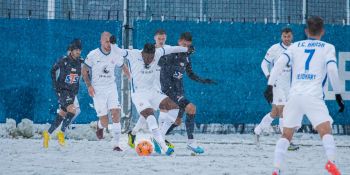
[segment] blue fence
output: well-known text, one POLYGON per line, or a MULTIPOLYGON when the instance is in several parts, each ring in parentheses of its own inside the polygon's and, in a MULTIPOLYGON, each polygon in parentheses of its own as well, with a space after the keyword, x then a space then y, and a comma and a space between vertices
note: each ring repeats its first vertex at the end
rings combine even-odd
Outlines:
MULTIPOLYGON (((270 108, 264 99, 262 93, 266 85, 266 81, 260 69, 260 63, 269 47, 280 40, 280 30, 287 25, 283 24, 225 23, 205 23, 170 21, 165 22, 155 21, 136 21, 134 25, 133 39, 135 48, 142 48, 145 42, 153 42, 154 31, 159 28, 165 29, 168 34, 167 44, 176 45, 181 32, 188 31, 193 34, 196 52, 192 57, 194 71, 201 76, 211 78, 217 81, 219 85, 203 85, 185 78, 186 95, 197 107, 198 114, 196 123, 257 123, 270 108)), ((11 117, 19 120, 23 117, 32 119, 37 123, 44 123, 51 120, 57 108, 56 99, 52 90, 49 71, 51 66, 58 57, 64 54, 68 42, 75 37, 81 37, 84 43, 84 50, 82 55, 86 56, 89 51, 99 46, 99 33, 105 30, 121 35, 121 24, 117 22, 93 21, 64 21, 32 20, 0 20, 1 33, 0 34, 2 50, 0 52, 0 59, 2 63, 0 70, 0 122, 4 122, 6 117, 11 117)), ((350 52, 350 35, 350 26, 326 26, 327 31, 323 40, 334 44, 338 52, 350 52)), ((82 82, 79 98, 82 113, 76 122, 81 123, 87 123, 96 119, 94 110, 88 104, 93 102, 88 95, 84 83, 82 82)), ((337 114, 337 106, 335 101, 327 101, 331 113, 334 117, 336 123, 350 124, 350 110, 346 109, 345 114, 337 114)), ((294 31, 294 40, 300 40, 305 38, 303 25, 289 25, 294 31)), ((348 81, 346 90, 350 89, 348 81)), ((350 64, 346 64, 349 71, 350 64)))

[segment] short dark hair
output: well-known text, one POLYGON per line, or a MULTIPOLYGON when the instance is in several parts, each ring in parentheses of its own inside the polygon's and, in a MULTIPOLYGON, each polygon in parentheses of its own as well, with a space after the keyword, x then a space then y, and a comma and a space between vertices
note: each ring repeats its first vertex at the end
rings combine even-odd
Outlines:
POLYGON ((293 33, 292 29, 288 27, 286 27, 281 30, 281 34, 284 33, 293 33))
POLYGON ((153 53, 154 55, 155 51, 155 45, 150 43, 146 43, 144 46, 143 51, 144 53, 148 53, 152 54, 153 53))
POLYGON ((166 31, 163 29, 158 29, 157 31, 156 29, 155 35, 166 35, 166 31))
POLYGON ((192 41, 192 36, 190 32, 185 32, 180 35, 180 40, 184 39, 184 40, 188 41, 192 41))
POLYGON ((309 34, 314 35, 320 35, 322 31, 324 26, 324 22, 322 18, 318 16, 310 16, 307 20, 307 28, 309 32, 309 34))
POLYGON ((69 51, 71 51, 77 49, 82 50, 82 41, 78 38, 76 38, 72 40, 67 49, 69 51))

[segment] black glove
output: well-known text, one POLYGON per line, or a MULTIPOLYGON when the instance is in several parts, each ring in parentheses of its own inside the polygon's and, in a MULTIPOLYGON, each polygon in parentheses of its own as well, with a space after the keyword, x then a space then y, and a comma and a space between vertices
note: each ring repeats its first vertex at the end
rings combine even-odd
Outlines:
POLYGON ((205 84, 213 84, 217 85, 217 82, 213 81, 215 80, 208 79, 204 79, 202 82, 205 84))
POLYGON ((188 47, 188 52, 187 52, 189 55, 194 53, 195 51, 194 45, 193 47, 192 45, 188 47))
POLYGON ((339 108, 339 112, 343 112, 345 108, 344 102, 340 94, 335 94, 336 100, 336 101, 338 104, 339 108))
POLYGON ((111 35, 113 36, 110 36, 110 43, 112 44, 116 44, 116 42, 117 40, 115 35, 111 35))
POLYGON ((268 85, 265 90, 264 93, 265 99, 266 99, 268 103, 272 103, 273 99, 273 86, 272 85, 268 85))

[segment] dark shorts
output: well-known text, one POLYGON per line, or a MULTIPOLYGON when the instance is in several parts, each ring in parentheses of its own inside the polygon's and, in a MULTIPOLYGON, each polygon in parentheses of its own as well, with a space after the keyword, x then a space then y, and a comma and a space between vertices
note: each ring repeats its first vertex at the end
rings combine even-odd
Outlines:
POLYGON ((62 91, 64 92, 61 92, 58 99, 60 107, 63 111, 67 112, 67 109, 66 109, 69 105, 74 104, 75 96, 75 95, 69 92, 66 91, 62 91))
POLYGON ((185 109, 187 105, 191 103, 187 98, 186 100, 186 97, 182 94, 179 95, 179 93, 169 92, 168 90, 168 93, 164 93, 172 100, 181 108, 185 109))

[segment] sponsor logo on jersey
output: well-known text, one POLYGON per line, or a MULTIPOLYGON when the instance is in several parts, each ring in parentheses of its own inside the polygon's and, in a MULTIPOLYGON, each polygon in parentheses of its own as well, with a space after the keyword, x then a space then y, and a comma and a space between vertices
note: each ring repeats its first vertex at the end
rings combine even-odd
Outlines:
POLYGON ((297 74, 297 79, 302 80, 313 80, 317 77, 316 76, 315 74, 299 73, 301 74, 297 74))
POLYGON ((68 75, 67 75, 65 79, 65 83, 71 84, 78 83, 79 79, 79 75, 78 74, 74 74, 72 73, 68 75))
POLYGON ((175 72, 173 75, 173 77, 178 79, 182 79, 183 75, 181 72, 175 72))
POLYGON ((111 71, 108 70, 108 66, 105 66, 103 70, 103 73, 107 74, 111 71))

